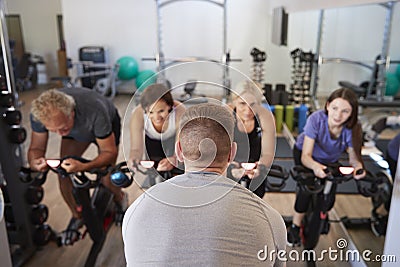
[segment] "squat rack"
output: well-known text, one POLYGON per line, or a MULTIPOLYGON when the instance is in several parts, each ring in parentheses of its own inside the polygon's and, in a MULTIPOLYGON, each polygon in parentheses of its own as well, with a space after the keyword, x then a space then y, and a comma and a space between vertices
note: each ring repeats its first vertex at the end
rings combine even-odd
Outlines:
POLYGON ((230 52, 227 47, 227 0, 223 0, 219 1, 215 0, 167 0, 163 1, 159 0, 155 0, 156 4, 157 24, 157 49, 155 57, 141 58, 145 61, 155 61, 156 63, 158 75, 157 76, 157 81, 164 84, 169 85, 165 75, 160 72, 169 67, 179 63, 192 62, 204 61, 217 63, 223 65, 222 82, 224 90, 224 100, 228 99, 230 95, 231 81, 229 71, 229 66, 230 62, 240 62, 242 59, 232 59, 230 56, 230 52), (205 2, 221 8, 223 21, 222 25, 223 31, 222 54, 221 60, 213 59, 205 57, 193 57, 171 58, 166 58, 163 51, 162 44, 162 22, 161 10, 165 7, 178 2, 183 2, 186 1, 192 1, 205 2))
MULTIPOLYGON (((389 66, 391 62, 389 55, 388 56, 392 25, 394 4, 398 1, 388 1, 390 2, 378 4, 386 9, 386 14, 382 46, 380 57, 380 59, 376 59, 374 63, 377 65, 377 76, 376 81, 375 94, 372 93, 372 88, 374 84, 370 82, 365 99, 359 101, 360 105, 367 106, 387 106, 396 107, 400 106, 400 101, 394 101, 385 97, 386 87, 386 70, 389 66)), ((317 37, 317 41, 315 57, 313 65, 313 72, 311 78, 311 90, 314 107, 318 108, 318 102, 316 96, 319 77, 319 69, 322 64, 329 63, 346 63, 355 64, 373 70, 373 67, 362 62, 341 58, 323 58, 321 55, 321 44, 323 32, 324 10, 320 11, 317 37)))

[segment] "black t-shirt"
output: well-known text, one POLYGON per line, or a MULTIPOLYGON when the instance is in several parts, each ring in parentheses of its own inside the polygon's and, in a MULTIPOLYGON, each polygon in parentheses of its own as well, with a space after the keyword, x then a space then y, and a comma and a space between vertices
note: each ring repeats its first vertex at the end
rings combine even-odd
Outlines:
POLYGON ((241 132, 238 128, 238 123, 235 116, 234 140, 237 144, 237 152, 234 161, 242 163, 243 162, 255 162, 259 160, 261 153, 261 138, 262 130, 259 124, 258 118, 256 115, 254 118, 255 121, 253 130, 249 133, 241 132))

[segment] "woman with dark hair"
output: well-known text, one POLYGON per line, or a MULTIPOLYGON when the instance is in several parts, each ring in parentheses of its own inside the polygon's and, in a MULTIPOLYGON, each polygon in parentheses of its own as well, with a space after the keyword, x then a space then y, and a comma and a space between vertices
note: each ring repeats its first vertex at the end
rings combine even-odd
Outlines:
MULTIPOLYGON (((296 165, 302 165, 313 170, 316 177, 323 179, 326 177, 325 169, 327 164, 337 162, 343 152, 347 151, 350 163, 355 169, 353 174, 355 179, 362 179, 365 175, 365 171, 361 174, 356 174, 357 170, 363 169, 363 163, 361 155, 362 137, 362 131, 361 126, 358 122, 358 104, 357 97, 352 90, 342 88, 334 91, 327 99, 324 110, 320 110, 313 113, 308 117, 303 133, 298 136, 293 151, 294 160, 296 165)), ((299 232, 302 220, 311 200, 311 195, 299 188, 296 193, 295 212, 293 218, 293 224, 289 227, 287 239, 288 245, 293 246, 300 245, 300 239, 299 232)), ((332 208, 335 200, 334 196, 336 188, 334 188, 331 202, 328 211, 332 208)))
POLYGON ((130 167, 144 158, 158 162, 157 171, 171 171, 177 164, 174 150, 176 133, 178 128, 179 120, 186 108, 178 101, 173 100, 170 90, 161 84, 153 84, 146 88, 141 96, 140 103, 133 111, 130 121, 130 154, 128 162, 130 167))

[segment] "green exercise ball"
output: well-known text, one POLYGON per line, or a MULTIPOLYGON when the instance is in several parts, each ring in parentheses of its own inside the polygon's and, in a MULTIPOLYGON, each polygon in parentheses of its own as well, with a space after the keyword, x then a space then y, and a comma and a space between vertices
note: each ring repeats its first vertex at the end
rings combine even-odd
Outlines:
POLYGON ((134 78, 138 75, 139 71, 139 67, 137 61, 132 57, 128 56, 124 56, 117 60, 117 64, 119 64, 118 77, 119 79, 124 80, 129 80, 134 78))
POLYGON ((386 91, 385 95, 390 96, 395 96, 397 93, 399 89, 400 85, 400 81, 396 75, 395 73, 386 73, 386 91))
POLYGON ((156 82, 156 78, 157 78, 154 71, 150 70, 144 70, 140 72, 139 73, 136 78, 136 86, 139 91, 143 91, 146 87, 156 82))
POLYGON ((396 75, 398 79, 399 81, 400 79, 400 64, 398 64, 396 70, 396 75))

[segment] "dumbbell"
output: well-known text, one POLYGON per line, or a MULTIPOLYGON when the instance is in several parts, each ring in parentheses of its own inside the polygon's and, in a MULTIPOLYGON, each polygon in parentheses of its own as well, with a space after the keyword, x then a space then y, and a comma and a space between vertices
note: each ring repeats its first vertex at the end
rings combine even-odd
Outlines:
POLYGON ((21 122, 22 116, 20 111, 13 108, 8 108, 7 110, 2 113, 2 117, 8 125, 19 125, 21 122))
POLYGON ((10 142, 17 144, 19 144, 23 143, 26 139, 27 134, 25 129, 22 127, 18 125, 12 125, 9 130, 9 138, 10 142))
POLYGON ((37 225, 33 235, 33 239, 34 243, 38 246, 43 246, 47 244, 54 236, 54 233, 50 226, 47 224, 37 225))
POLYGON ((39 225, 43 224, 48 218, 48 216, 49 212, 47 206, 43 204, 39 204, 32 207, 32 208, 30 216, 32 224, 39 225))
POLYGON ((0 94, 0 107, 5 107, 9 108, 13 106, 14 102, 14 96, 8 92, 5 92, 1 91, 0 94))
POLYGON ((27 189, 26 193, 25 191, 25 198, 28 204, 35 205, 40 203, 43 199, 44 194, 43 187, 39 186, 30 186, 27 189))
POLYGON ((20 180, 24 183, 30 183, 31 186, 42 186, 45 182, 47 178, 47 172, 35 172, 30 169, 31 168, 21 167, 19 173, 18 173, 20 180))

